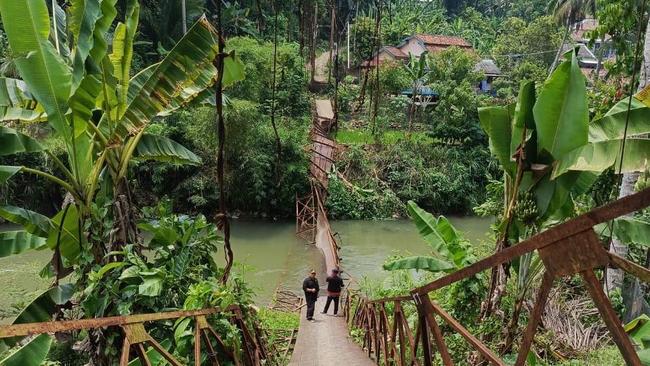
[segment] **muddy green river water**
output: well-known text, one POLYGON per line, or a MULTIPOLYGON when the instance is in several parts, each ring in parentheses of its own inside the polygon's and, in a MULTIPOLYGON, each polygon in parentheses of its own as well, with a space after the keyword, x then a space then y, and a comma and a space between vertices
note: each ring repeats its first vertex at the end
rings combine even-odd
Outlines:
MULTIPOLYGON (((232 242, 236 261, 242 264, 238 269, 253 286, 257 294, 256 299, 261 305, 266 304, 277 286, 281 285, 298 290, 305 273, 311 268, 322 268, 322 261, 317 249, 294 236, 295 224, 292 222, 279 222, 234 220, 232 224, 232 242)), ((420 238, 412 222, 405 220, 395 221, 332 221, 333 229, 340 234, 342 248, 341 253, 345 270, 357 276, 364 275, 372 279, 382 278, 386 274, 381 270, 381 265, 387 256, 395 252, 418 254, 427 254, 427 246, 420 238)), ((21 307, 22 303, 47 287, 49 280, 43 280, 37 275, 51 256, 50 250, 34 251, 0 259, 0 323, 13 313, 12 308, 21 307)), ((451 221, 470 241, 485 240, 491 220, 471 217, 452 217, 451 221)), ((223 253, 219 252, 214 255, 222 261, 223 253)), ((1 226, 0 230, 11 230, 10 226, 1 226)))

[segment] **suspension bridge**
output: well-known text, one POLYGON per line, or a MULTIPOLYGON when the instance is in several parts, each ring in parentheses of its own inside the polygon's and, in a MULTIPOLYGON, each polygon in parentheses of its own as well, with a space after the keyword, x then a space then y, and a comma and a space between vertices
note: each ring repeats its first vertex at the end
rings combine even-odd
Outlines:
MULTIPOLYGON (((290 365, 302 366, 342 364, 353 365, 432 365, 436 359, 446 366, 454 364, 454 357, 446 346, 445 336, 452 332, 458 333, 474 351, 475 362, 486 362, 493 365, 506 365, 497 352, 489 347, 431 298, 430 294, 455 283, 511 262, 528 253, 536 252, 544 267, 544 275, 527 325, 517 347, 518 353, 515 365, 524 365, 544 312, 545 305, 554 282, 560 278, 577 275, 581 278, 613 340, 628 365, 642 365, 637 352, 605 293, 594 271, 608 267, 619 268, 642 281, 650 282, 650 270, 605 250, 593 227, 650 206, 650 188, 598 208, 558 225, 475 263, 397 297, 369 299, 350 288, 352 280, 348 282, 342 316, 337 317, 318 314, 315 322, 301 321, 290 365), (405 314, 405 308, 415 309, 417 320, 410 323, 405 314), (361 335, 359 344, 350 337, 351 328, 361 335)), ((202 352, 207 352, 209 362, 214 365, 228 364, 257 366, 270 363, 274 352, 267 349, 264 330, 246 320, 246 314, 256 310, 234 304, 224 309, 214 308, 63 321, 33 322, 26 318, 12 325, 0 326, 0 340, 15 342, 25 337, 36 336, 29 342, 34 342, 42 335, 97 330, 112 327, 121 329, 122 341, 119 364, 125 366, 137 357, 143 365, 153 365, 152 360, 164 360, 174 366, 183 364, 147 331, 147 324, 191 318, 194 342, 192 350, 196 366, 202 365, 202 352), (242 341, 239 349, 231 349, 210 324, 208 318, 219 314, 239 330, 242 341)), ((310 194, 296 200, 296 234, 322 250, 326 271, 342 267, 338 244, 329 223, 324 203, 327 198, 328 176, 335 159, 337 144, 328 136, 334 115, 329 100, 317 100, 312 135, 310 174, 312 186, 310 194)), ((462 365, 470 360, 455 360, 462 365)))

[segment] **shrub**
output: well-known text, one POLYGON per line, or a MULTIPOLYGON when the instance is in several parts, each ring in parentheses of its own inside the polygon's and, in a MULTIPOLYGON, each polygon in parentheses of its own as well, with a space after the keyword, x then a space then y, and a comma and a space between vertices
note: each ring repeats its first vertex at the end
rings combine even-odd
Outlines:
MULTIPOLYGON (((275 172, 277 161, 275 138, 269 117, 261 113, 258 103, 233 98, 225 110, 225 118, 227 127, 225 153, 227 163, 225 180, 229 209, 256 215, 275 215, 286 216, 292 214, 296 191, 300 194, 309 190, 307 174, 308 157, 303 147, 308 138, 309 121, 308 117, 278 117, 277 122, 282 148, 282 153, 278 170, 280 181, 277 186, 275 172)), ((214 111, 212 107, 200 107, 182 111, 154 124, 151 128, 162 129, 168 135, 199 155, 203 161, 203 165, 196 167, 178 167, 168 164, 140 164, 137 168, 137 191, 143 200, 151 202, 159 197, 167 196, 172 198, 176 209, 186 212, 201 212, 211 215, 218 205, 218 189, 216 173, 216 160, 218 143, 214 111)))

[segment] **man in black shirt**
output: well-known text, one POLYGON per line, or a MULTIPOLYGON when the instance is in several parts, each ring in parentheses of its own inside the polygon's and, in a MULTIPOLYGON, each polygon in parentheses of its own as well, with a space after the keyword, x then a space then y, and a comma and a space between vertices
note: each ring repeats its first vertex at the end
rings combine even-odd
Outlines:
POLYGON ((308 321, 313 321, 314 310, 315 308, 315 304, 318 298, 319 286, 318 280, 316 277, 316 273, 313 269, 308 276, 303 282, 303 290, 305 294, 305 298, 307 306, 307 313, 306 317, 308 321))
POLYGON ((331 276, 327 277, 326 281, 328 285, 327 288, 328 295, 325 307, 322 313, 325 314, 327 313, 331 302, 334 301, 334 315, 337 315, 338 311, 340 294, 342 289, 344 285, 342 278, 337 274, 339 273, 338 269, 333 269, 331 272, 331 276))

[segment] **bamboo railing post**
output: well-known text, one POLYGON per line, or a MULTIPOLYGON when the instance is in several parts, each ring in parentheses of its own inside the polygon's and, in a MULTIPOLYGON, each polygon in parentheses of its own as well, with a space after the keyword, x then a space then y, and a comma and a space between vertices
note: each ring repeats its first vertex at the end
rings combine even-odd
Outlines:
MULTIPOLYGON (((403 364, 403 359, 400 357, 398 357, 397 345, 401 335, 398 335, 398 323, 400 314, 399 311, 399 300, 394 301, 394 302, 394 308, 393 321, 391 329, 390 342, 391 345, 390 350, 390 355, 394 361, 395 364, 402 366, 403 364)), ((400 342, 400 349, 404 347, 400 342)))
POLYGON ((136 350, 137 352, 142 365, 147 366, 152 366, 152 365, 147 355, 143 345, 144 344, 140 343, 136 345, 136 350))
POLYGON ((121 355, 120 362, 120 366, 127 366, 129 362, 130 347, 130 343, 128 337, 124 337, 121 355))
POLYGON ((385 303, 381 301, 380 306, 380 314, 379 312, 380 320, 380 325, 381 325, 380 329, 383 336, 382 339, 385 364, 388 365, 390 361, 389 353, 388 322, 386 312, 385 303))

